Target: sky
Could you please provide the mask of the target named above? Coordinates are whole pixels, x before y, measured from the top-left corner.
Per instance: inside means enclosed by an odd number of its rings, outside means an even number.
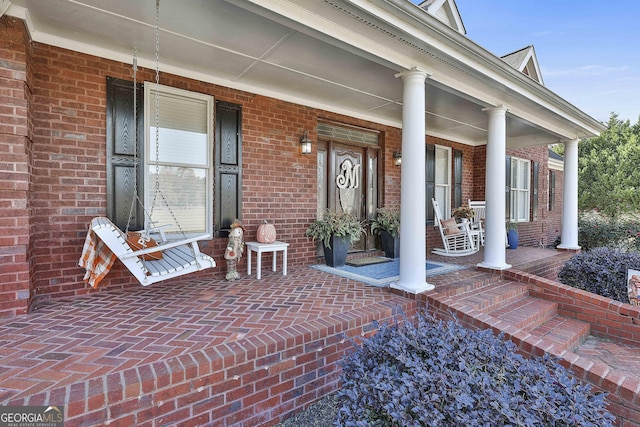
[[[638,122],[640,115],[640,0],[618,0],[596,1],[571,0],[455,0],[466,29],[468,38],[497,56],[502,56],[530,45],[534,47],[545,86],[598,121],[607,123],[612,113],[618,113],[619,119],[628,120],[633,124]]]

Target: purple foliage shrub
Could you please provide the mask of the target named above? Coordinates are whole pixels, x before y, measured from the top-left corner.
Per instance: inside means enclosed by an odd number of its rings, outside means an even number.
[[[490,330],[473,330],[463,327],[456,321],[444,322],[419,314],[416,327],[409,319],[397,326],[379,325],[377,334],[364,340],[353,353],[343,359],[342,387],[338,394],[341,405],[336,422],[337,426],[396,426],[400,427],[427,426],[611,426],[613,417],[605,408],[605,394],[590,394],[590,385],[583,385],[576,381],[565,368],[549,357],[527,359],[516,353],[514,344],[494,335]]]
[[[627,269],[640,269],[640,254],[636,252],[626,252],[616,249],[602,247],[579,253],[566,262],[558,274],[558,279],[561,283],[625,303],[629,302],[627,291]]]

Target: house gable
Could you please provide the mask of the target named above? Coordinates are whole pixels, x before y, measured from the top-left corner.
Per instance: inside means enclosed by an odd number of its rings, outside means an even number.
[[[466,30],[463,23],[458,9],[455,0],[425,0],[418,6],[439,20],[460,33],[466,36]]]
[[[511,66],[542,85],[544,84],[537,59],[533,45],[530,45],[519,50],[503,56],[501,58]]]

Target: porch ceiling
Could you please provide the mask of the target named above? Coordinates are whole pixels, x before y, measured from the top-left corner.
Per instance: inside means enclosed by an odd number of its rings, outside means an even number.
[[[426,126],[428,134],[474,145],[486,143],[487,117],[481,108],[502,103],[510,109],[507,125],[507,139],[509,148],[552,143],[568,138],[589,136],[598,130],[597,122],[575,109],[563,109],[565,101],[554,103],[554,94],[542,87],[542,93],[553,102],[537,102],[525,87],[511,88],[501,80],[495,80],[487,74],[478,79],[478,70],[444,52],[437,52],[437,61],[415,47],[417,42],[401,44],[388,36],[388,31],[403,33],[402,25],[379,21],[372,31],[372,22],[379,18],[357,5],[361,1],[276,0],[160,0],[160,70],[399,127],[402,122],[402,81],[393,75],[408,68],[405,64],[423,65],[432,75],[427,82]],[[155,2],[151,0],[8,0],[11,4],[7,14],[25,19],[34,41],[45,43],[125,62],[131,62],[134,46],[138,51],[138,64],[155,69]],[[377,3],[398,14],[397,0],[373,0],[371,4]],[[413,8],[418,16],[423,12],[406,0],[406,7]],[[367,23],[352,18],[355,13],[367,18]],[[465,39],[472,50],[480,47]],[[309,25],[309,17],[315,17],[315,23]],[[439,43],[429,40],[431,49]],[[379,48],[380,54],[366,47]],[[269,4],[269,10],[259,3]]]

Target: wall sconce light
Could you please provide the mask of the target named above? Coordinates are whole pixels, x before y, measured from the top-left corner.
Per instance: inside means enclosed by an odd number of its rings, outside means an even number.
[[[401,166],[402,159],[402,155],[401,152],[395,151],[394,150],[393,157],[395,166]]]
[[[305,129],[302,136],[300,137],[300,141],[301,153],[304,154],[311,154],[312,150],[312,142],[308,137],[308,130]]]

